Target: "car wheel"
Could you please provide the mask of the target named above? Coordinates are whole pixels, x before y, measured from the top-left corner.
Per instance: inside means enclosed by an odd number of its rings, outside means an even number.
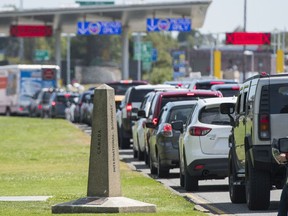
[[[185,178],[184,183],[185,181],[184,186],[186,191],[198,191],[199,187],[198,183],[198,179],[194,178],[196,177],[191,176],[189,172],[188,171],[187,165],[186,163],[185,152],[184,155],[184,167],[185,173],[184,180]]]
[[[245,179],[246,197],[247,205],[250,210],[266,210],[269,208],[270,202],[270,190],[271,186],[270,181],[270,177],[269,173],[264,171],[258,170],[253,167],[248,155],[246,155],[245,166]]]
[[[234,183],[237,181],[237,180],[235,167],[233,163],[233,160],[231,152],[229,152],[229,159],[228,175],[229,191],[229,195],[232,203],[245,203],[246,201],[245,189],[245,185],[239,185]]]
[[[127,138],[123,137],[124,132],[123,129],[124,128],[121,128],[120,141],[120,148],[123,149],[129,149],[130,147],[130,138]]]
[[[138,155],[137,156],[139,161],[143,161],[145,156],[144,153],[144,151],[143,153],[139,147],[139,144],[138,146]],[[137,135],[137,143],[139,143],[139,139]]]
[[[5,112],[6,117],[7,116],[11,116],[11,112],[9,108],[7,108]]]
[[[182,161],[179,155],[180,165],[179,164],[180,172],[180,186],[182,187],[186,186],[185,185],[184,173],[183,175],[184,171],[182,167],[183,167],[183,165],[181,161]]]
[[[137,158],[138,156],[138,152],[140,152],[136,150],[134,146],[133,147],[133,158]]]
[[[157,169],[154,165],[153,161],[152,160],[151,154],[149,154],[148,157],[149,157],[149,161],[150,173],[153,174],[157,174]]]
[[[157,163],[158,165],[157,170],[157,174],[159,178],[164,178],[169,176],[169,168],[164,168],[161,164],[161,159],[159,154],[157,154]]]
[[[146,165],[149,166],[150,166],[150,163],[149,156],[146,150],[145,149],[144,156],[144,160]]]

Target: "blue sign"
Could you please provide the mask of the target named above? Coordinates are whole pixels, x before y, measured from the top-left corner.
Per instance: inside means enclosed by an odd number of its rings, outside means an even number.
[[[90,22],[84,21],[86,22],[78,22],[77,27],[77,34],[80,35],[110,35],[114,34],[119,35],[122,33],[122,26],[121,22],[112,21],[110,22],[100,22],[102,21],[94,22]]]
[[[187,32],[191,31],[191,19],[181,18],[167,18],[163,19],[157,18],[147,18],[147,31],[150,32],[168,31],[172,31]]]
[[[158,58],[158,50],[155,48],[153,48],[152,51],[152,62],[156,62]]]

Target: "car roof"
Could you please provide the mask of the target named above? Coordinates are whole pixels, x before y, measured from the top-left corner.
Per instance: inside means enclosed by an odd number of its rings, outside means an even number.
[[[241,85],[236,83],[234,84],[221,84],[213,85],[211,86],[211,90],[215,90],[226,89],[231,89],[240,90]]]
[[[220,98],[214,97],[216,98],[208,98],[198,99],[198,104],[201,106],[205,106],[209,105],[218,104],[229,102],[236,103],[237,99],[237,97],[224,97]]]
[[[167,96],[180,95],[193,95],[197,96],[197,95],[201,96],[203,95],[220,96],[218,95],[222,96],[222,93],[218,91],[204,90],[195,90],[183,89],[179,90],[181,89],[174,91],[160,92],[156,92],[156,94],[159,94],[163,96],[163,97]]]
[[[154,85],[148,84],[146,85],[140,85],[131,87],[129,88],[133,88],[137,90],[140,89],[164,89],[164,90],[167,89],[177,89],[175,88],[177,87],[166,84],[158,84]]]
[[[197,100],[189,100],[187,101],[177,101],[169,102],[163,107],[167,107],[171,108],[169,107],[181,106],[192,105],[197,103]]]

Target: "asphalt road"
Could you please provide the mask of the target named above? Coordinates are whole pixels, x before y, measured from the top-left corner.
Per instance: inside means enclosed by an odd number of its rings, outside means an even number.
[[[170,170],[170,176],[167,178],[159,179],[154,175],[150,175],[150,169],[145,165],[144,161],[139,161],[133,158],[133,153],[132,148],[128,150],[119,150],[120,159],[128,164],[131,168],[141,172],[146,175],[162,183],[167,187],[182,196],[185,196],[196,204],[197,209],[205,212],[211,215],[218,215],[255,216],[277,216],[277,209],[279,202],[281,190],[273,189],[271,192],[271,201],[270,208],[265,211],[251,211],[247,208],[246,204],[232,204],[229,197],[228,186],[228,179],[220,180],[213,180],[199,181],[199,191],[191,193],[180,187],[179,173],[179,169]],[[91,130],[88,126],[82,125],[78,125],[78,127],[88,134],[91,134]]]

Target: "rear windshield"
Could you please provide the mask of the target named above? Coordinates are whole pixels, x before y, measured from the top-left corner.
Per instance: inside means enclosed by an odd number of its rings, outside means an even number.
[[[227,97],[238,96],[239,92],[239,90],[227,89],[220,89],[219,91],[222,93],[223,97]]]
[[[219,108],[220,107],[210,107],[212,108],[203,107],[199,114],[199,121],[205,124],[225,125],[230,125],[230,121],[229,116],[225,114],[221,114]]]
[[[174,121],[182,120],[184,124],[185,122],[186,124],[187,119],[190,114],[190,113],[194,111],[195,105],[189,107],[185,106],[187,107],[177,107],[171,110],[170,113],[169,119],[168,122],[170,123]]]
[[[114,89],[115,95],[125,95],[126,92],[129,87],[140,85],[144,85],[143,84],[133,83],[109,83],[111,84],[107,84]]]
[[[281,114],[288,113],[288,84],[286,83],[284,84],[278,84],[270,85],[269,92],[270,90],[270,103],[269,101],[270,107],[270,113],[273,114]]]
[[[66,96],[62,95],[58,95],[57,97],[57,101],[59,102],[63,102],[64,103],[68,101],[73,102],[73,98],[74,98],[78,97],[75,95],[71,95],[67,96],[66,94]]]
[[[143,89],[139,90],[138,88],[138,90],[132,89],[130,93],[129,103],[130,102],[142,102],[146,94],[154,90],[155,89]]]

